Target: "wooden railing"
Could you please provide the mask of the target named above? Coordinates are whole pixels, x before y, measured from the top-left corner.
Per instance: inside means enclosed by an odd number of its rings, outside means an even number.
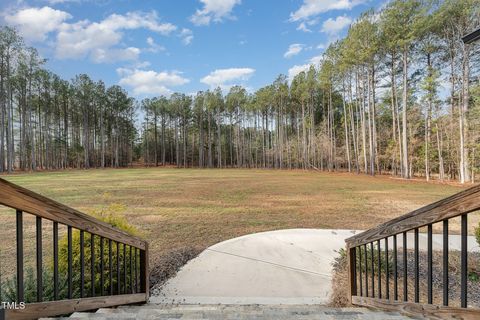
[[[351,304],[399,311],[411,315],[420,315],[437,319],[480,319],[480,309],[476,306],[470,306],[467,300],[469,283],[468,264],[468,214],[480,209],[480,186],[476,186],[387,222],[350,238],[346,238]],[[458,264],[453,270],[459,270],[460,285],[454,296],[457,301],[453,301],[450,280],[449,252],[457,258],[452,262]],[[460,235],[453,235],[449,231],[449,224],[455,216],[460,222]],[[426,228],[426,252],[419,247],[420,228]],[[459,250],[449,249],[449,237],[459,240]],[[433,251],[433,236],[443,244]],[[442,286],[434,288],[433,278],[439,279],[439,272]],[[434,227],[440,229],[442,233],[437,236],[433,232]],[[473,285],[480,286],[478,279]],[[396,241],[401,237],[400,247]],[[407,243],[413,241],[413,248]],[[423,271],[419,269],[422,261]],[[408,233],[412,236],[409,241]]]
[[[15,308],[0,308],[0,319],[35,319],[41,317],[60,315],[106,307],[146,302],[148,298],[148,243],[142,240],[90,216],[2,179],[0,179],[0,204],[16,210],[16,295]],[[36,217],[35,271],[36,275],[36,298],[34,302],[26,302],[24,309],[20,303],[25,303],[24,271],[24,214],[30,214]],[[51,221],[53,228],[51,241],[53,256],[51,261],[43,261],[43,230],[42,223],[46,220]],[[66,255],[59,256],[59,226],[66,229]],[[48,282],[53,282],[53,290],[47,302],[44,296]],[[44,273],[47,262],[52,264],[52,276],[45,280]],[[59,262],[65,267],[59,271]],[[85,261],[91,262],[86,266]],[[60,281],[59,276],[65,281]],[[85,272],[89,268],[89,274]]]

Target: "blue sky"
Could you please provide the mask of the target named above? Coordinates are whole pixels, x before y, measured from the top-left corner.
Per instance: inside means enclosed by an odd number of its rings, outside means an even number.
[[[28,44],[37,48],[42,56],[48,59],[47,68],[68,80],[80,73],[86,73],[96,80],[103,80],[107,85],[120,84],[138,98],[178,92],[190,93],[219,86],[227,90],[231,85],[240,84],[252,91],[270,83],[281,73],[292,76],[312,63],[318,63],[322,53],[329,42],[344,36],[351,22],[364,11],[381,6],[382,0],[169,0],[130,1],[126,0],[46,0],[8,1],[0,3],[0,18],[3,24],[16,26]]]

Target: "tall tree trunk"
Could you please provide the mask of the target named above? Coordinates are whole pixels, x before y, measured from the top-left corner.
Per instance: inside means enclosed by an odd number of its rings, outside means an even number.
[[[397,130],[397,115],[398,117],[397,110],[396,92],[395,65],[395,54],[393,51],[391,54],[391,63],[390,67],[391,77],[391,97],[392,119],[392,133],[393,141],[394,145],[392,155],[392,175],[397,175],[397,163],[401,163],[401,160],[397,162],[397,151],[398,145],[396,132]],[[399,155],[400,157],[400,152]]]
[[[444,180],[445,176],[444,164],[443,155],[443,145],[442,141],[440,137],[440,132],[437,122],[436,124],[436,132],[437,144],[437,148],[439,163],[439,178],[442,182]]]
[[[211,123],[211,114],[212,113],[208,112],[208,168],[212,168],[213,167],[212,146],[212,142]]]
[[[408,90],[408,51],[406,46],[403,51],[403,102],[402,125],[402,144],[403,158],[402,162],[403,168],[403,178],[408,179],[410,178],[409,162],[408,155],[407,126],[407,122]]]
[[[347,158],[348,172],[351,172],[351,168],[350,149],[349,137],[348,122],[348,117],[346,104],[346,100],[345,91],[346,91],[345,84],[345,79],[342,79],[342,83],[343,87],[342,86],[343,98],[343,102],[344,120],[345,140],[345,146]]]
[[[370,164],[369,168],[369,172],[372,176],[375,175],[375,152],[374,148],[373,119],[373,110],[371,95],[372,90],[371,85],[371,74],[369,69],[367,72],[367,112],[368,120],[369,142],[369,164]]]
[[[466,115],[468,111],[469,97],[469,76],[470,72],[469,63],[469,44],[464,45],[464,49],[462,65],[462,101],[459,105],[459,124],[460,148],[459,152],[460,156],[460,183],[470,182],[469,166],[468,155],[468,148],[466,147],[467,135],[467,122]]]
[[[221,138],[221,116],[219,108],[217,111],[217,167],[220,168],[222,167],[222,157]]]
[[[3,72],[4,68],[4,57],[2,53],[1,57],[0,68],[0,125],[0,172],[5,171],[5,130],[6,118],[5,120],[6,114],[6,96],[4,87],[5,81]]]
[[[153,106],[154,110],[153,109],[154,115],[154,151],[155,165],[157,168],[159,163],[158,158],[158,133],[157,122],[158,118],[157,111],[157,106]]]
[[[199,153],[199,167],[202,168],[204,167],[204,138],[203,119],[203,110],[200,111],[199,122],[199,143],[198,147]]]

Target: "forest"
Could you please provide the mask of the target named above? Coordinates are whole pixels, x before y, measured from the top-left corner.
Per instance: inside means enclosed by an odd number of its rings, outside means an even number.
[[[367,10],[351,26],[346,37],[330,43],[318,65],[312,65],[291,79],[281,74],[272,83],[253,92],[239,86],[201,91],[192,96],[182,93],[136,100],[118,85],[106,88],[105,83],[92,81],[87,75],[79,75],[70,81],[64,80],[44,68],[45,63],[34,48],[26,47],[15,29],[2,27],[0,36],[0,171],[119,167],[134,165],[215,168],[262,168],[343,171],[373,175],[384,174],[406,178],[417,177],[428,180],[457,180],[462,183],[474,182],[480,168],[480,44],[463,44],[462,37],[480,26],[480,0],[396,0],[389,2],[378,11]]]
[[[9,27],[2,27],[0,33],[0,172],[10,172],[17,170],[84,168],[112,166],[113,167],[125,166],[132,163],[133,155],[132,151],[136,132],[134,121],[135,113],[135,102],[124,89],[115,85],[108,88],[100,81],[96,83],[84,74],[76,76],[72,81],[66,81],[42,67],[46,61],[40,57],[36,49],[25,46],[17,31]]]

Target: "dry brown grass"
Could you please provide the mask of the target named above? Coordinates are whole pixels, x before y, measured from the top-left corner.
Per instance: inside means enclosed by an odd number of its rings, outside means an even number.
[[[237,169],[214,169],[137,168],[133,169],[117,169],[53,172],[11,175],[3,178],[85,212],[113,203],[119,203],[127,206],[127,219],[142,231],[142,236],[149,241],[153,257],[157,258],[179,248],[193,247],[203,248],[224,240],[251,233],[278,229],[297,228],[325,228],[366,229],[424,205],[462,190],[460,186],[393,179],[386,177],[373,177],[343,173],[327,173],[304,171]],[[0,210],[0,248],[7,257],[14,252],[14,212],[10,210]],[[27,229],[26,252],[33,260],[34,234],[34,220],[25,223]]]

